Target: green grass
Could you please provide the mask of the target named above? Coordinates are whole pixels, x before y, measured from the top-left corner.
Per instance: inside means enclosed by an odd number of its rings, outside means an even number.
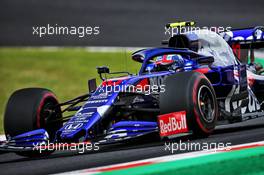
[[[255,62],[258,63],[260,63],[263,67],[264,65],[264,59],[262,58],[255,58]]]
[[[227,175],[231,174],[240,175],[257,175],[264,174],[264,163],[263,165],[264,157],[264,147],[253,148],[245,149],[234,151],[208,155],[194,158],[179,160],[164,162],[131,168],[111,171],[104,172],[98,174],[103,175],[121,175],[125,174],[142,175],[157,175],[155,174],[164,175],[203,175],[207,174],[212,175]]]
[[[107,65],[111,71],[119,71],[126,70],[135,73],[139,70],[141,64],[132,61],[130,57],[131,53],[120,52],[112,53],[102,53],[88,52],[87,50],[80,48],[66,48],[54,50],[49,50],[41,48],[0,48],[0,133],[3,133],[3,115],[9,96],[17,89],[28,87],[44,87],[52,90],[56,94],[60,101],[63,101],[85,93],[88,91],[87,84],[87,80],[91,78],[97,78],[97,83],[101,82],[97,75],[96,66]]]

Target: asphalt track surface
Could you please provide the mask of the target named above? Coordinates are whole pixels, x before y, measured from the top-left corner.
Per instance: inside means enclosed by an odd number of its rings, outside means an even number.
[[[256,0],[252,1],[248,0],[168,0],[164,1],[158,0],[95,0],[40,0],[36,1],[32,0],[0,0],[0,46],[101,46],[132,46],[136,47],[155,46],[159,46],[162,39],[168,38],[164,34],[164,24],[180,20],[196,20],[199,26],[223,26],[225,27],[230,26],[234,28],[263,25],[264,14],[263,10],[264,4],[264,0]],[[35,35],[32,35],[33,31],[32,27],[41,26],[47,26],[47,24],[53,25],[57,24],[60,26],[100,26],[100,34],[96,36],[89,36],[82,38],[74,36],[59,36],[53,35],[40,38]]]
[[[105,0],[98,0],[94,1],[90,0],[41,0],[37,1],[31,0],[1,0],[0,5],[0,46],[52,46],[56,45],[61,46],[134,46],[138,47],[147,46],[156,46],[160,45],[160,41],[165,38],[163,25],[169,22],[177,20],[194,20],[198,22],[199,26],[232,26],[233,28],[263,25],[264,13],[263,14],[264,0],[259,0],[252,1],[246,0],[242,0],[226,1],[228,0],[217,1],[207,0],[197,1],[183,0],[185,1],[173,0],[164,1],[156,0],[148,0],[144,1],[140,0],[117,0],[113,1]],[[133,143],[122,145],[108,146],[104,147],[98,152],[87,152],[84,154],[78,154],[74,152],[57,152],[46,158],[31,159],[18,156],[14,153],[0,154],[0,174],[40,174],[55,173],[107,165],[172,154],[164,149],[164,142],[151,142],[149,143]],[[234,145],[264,140],[264,118],[226,126],[218,127],[213,135],[208,138],[192,140],[194,142],[230,142]],[[40,38],[32,35],[32,26],[39,26],[48,24],[70,25],[81,26],[100,26],[100,35],[95,37],[92,36],[83,38],[64,36],[52,36]],[[189,138],[182,138],[185,140]]]
[[[137,143],[137,142],[128,144],[102,147],[99,152],[86,152],[83,154],[78,154],[75,152],[63,151],[57,152],[45,158],[35,158],[33,159],[21,157],[13,153],[0,154],[0,165],[1,175],[6,174],[44,174],[65,172],[75,170],[91,168],[125,162],[149,158],[157,157],[165,155],[171,155],[170,151],[165,151],[164,142],[156,141],[156,142]],[[186,142],[205,143],[203,142],[212,143],[230,143],[234,145],[259,141],[264,141],[264,118],[257,119],[245,122],[222,126],[217,127],[213,135],[205,139],[192,139],[188,137],[181,138],[181,140]],[[179,143],[179,139],[173,140],[174,143]],[[181,150],[173,153],[176,154],[182,153]]]

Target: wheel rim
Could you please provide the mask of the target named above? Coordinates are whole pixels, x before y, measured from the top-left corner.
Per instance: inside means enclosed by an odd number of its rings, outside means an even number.
[[[60,128],[60,126],[59,122],[56,123],[51,121],[55,120],[58,116],[60,111],[56,110],[55,111],[54,110],[54,106],[58,103],[55,100],[51,99],[47,99],[47,100],[43,106],[40,114],[42,127],[44,127],[48,132],[51,139],[53,139],[55,133],[58,128]],[[55,112],[53,112],[49,113],[48,111],[53,111]]]
[[[201,115],[202,113],[202,117],[206,122],[210,123],[214,121],[215,111],[215,101],[212,92],[209,88],[209,87],[204,85],[202,86],[201,86],[198,92],[198,104]]]

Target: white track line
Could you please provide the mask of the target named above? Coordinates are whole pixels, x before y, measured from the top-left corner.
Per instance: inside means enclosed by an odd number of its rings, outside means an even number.
[[[2,141],[6,140],[6,138],[4,134],[2,135],[0,135],[0,141]]]
[[[128,162],[124,163],[116,164],[94,168],[85,169],[81,170],[67,172],[61,173],[59,174],[79,174],[77,175],[87,174],[91,175],[92,174],[96,174],[102,172],[107,171],[107,169],[117,169],[131,165],[133,166],[134,165],[136,166],[144,164],[152,164],[156,163],[173,161],[177,160],[188,159],[192,158],[199,157],[212,154],[217,154],[222,152],[226,152],[223,150],[216,151],[214,150],[202,150],[204,151],[188,152],[190,153],[177,154],[166,156],[159,157],[155,158],[146,159],[135,161]],[[245,144],[237,145],[228,147],[235,150],[241,148],[241,149],[250,147],[251,146],[264,146],[264,141],[260,141],[262,142],[256,142]]]
[[[51,46],[45,46],[43,47],[16,47],[18,48],[25,49],[23,50],[29,51],[39,49],[37,50],[48,52],[54,52],[65,49],[82,50],[84,50],[88,52],[103,52],[101,53],[108,52],[134,52],[138,50],[140,50],[144,48],[149,48],[147,47],[118,47],[102,46],[97,46],[79,47],[69,47]]]
[[[37,49],[45,51],[47,51],[51,52],[65,49],[70,48],[68,49],[79,50],[77,49],[83,50],[83,49],[89,52],[125,52],[123,51],[129,52],[133,52],[138,50],[150,48],[151,47],[128,47],[110,46],[89,46],[83,47],[79,46],[75,47],[67,46],[48,46],[36,47],[32,47],[28,46],[30,47],[18,47],[16,48],[21,48],[29,51]],[[255,57],[257,57],[264,58],[264,49],[258,49],[260,50],[255,50]]]
[[[262,51],[255,51],[254,55],[255,55],[256,58],[263,58],[264,60],[264,52]]]
[[[143,49],[143,47],[85,47],[86,50],[90,52],[135,52],[135,51]]]

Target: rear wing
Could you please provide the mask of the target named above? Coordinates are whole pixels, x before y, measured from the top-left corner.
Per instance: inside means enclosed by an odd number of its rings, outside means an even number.
[[[257,26],[259,27],[252,28],[238,29],[234,29],[230,31],[219,33],[227,42],[231,47],[234,53],[241,62],[246,63],[251,62],[255,60],[254,51],[254,49],[257,49],[264,48],[264,27],[262,26]],[[249,59],[248,55],[249,53],[250,57]],[[251,61],[248,60],[250,59]]]
[[[251,49],[260,48],[264,48],[264,28],[263,26],[259,26],[254,28],[236,29],[232,29],[234,30],[219,33],[228,43],[230,46],[239,45],[241,49],[248,49],[253,48]]]

